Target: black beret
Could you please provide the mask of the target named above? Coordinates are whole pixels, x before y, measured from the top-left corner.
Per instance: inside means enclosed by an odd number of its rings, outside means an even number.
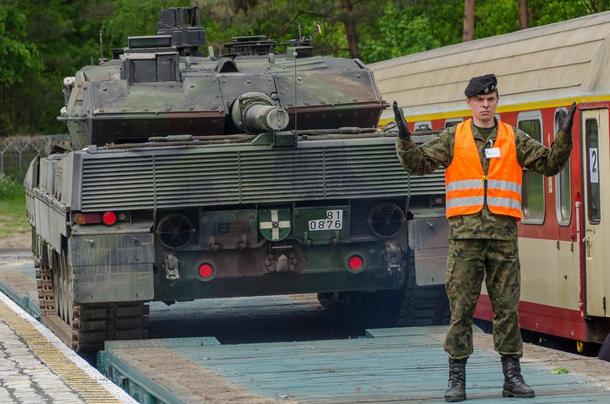
[[[496,90],[497,82],[497,77],[493,74],[489,74],[481,76],[474,77],[469,81],[468,85],[465,90],[466,97],[472,97],[478,95],[484,95],[492,93]]]

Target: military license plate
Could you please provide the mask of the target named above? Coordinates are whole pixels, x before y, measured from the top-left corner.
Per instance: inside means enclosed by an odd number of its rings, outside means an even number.
[[[341,230],[343,227],[343,209],[338,209],[336,210],[327,210],[325,217],[318,219],[308,220],[308,231],[313,231]]]

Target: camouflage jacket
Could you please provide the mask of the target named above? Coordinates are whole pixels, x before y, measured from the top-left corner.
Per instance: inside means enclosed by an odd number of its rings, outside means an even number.
[[[397,138],[396,148],[399,159],[402,165],[411,175],[425,175],[441,167],[448,167],[452,161],[456,126],[442,130],[439,136],[417,147],[411,140],[403,141]],[[514,128],[518,163],[523,167],[550,176],[557,174],[568,159],[572,146],[571,135],[562,132],[558,132],[551,147],[547,148],[521,130]],[[514,218],[491,213],[485,205],[480,213],[449,218],[450,230],[449,239],[486,239],[509,240],[517,237],[517,224]],[[485,156],[485,146],[489,140],[495,140],[498,131],[494,128],[487,138],[481,135],[473,124],[473,133],[485,174],[487,174],[489,161]]]

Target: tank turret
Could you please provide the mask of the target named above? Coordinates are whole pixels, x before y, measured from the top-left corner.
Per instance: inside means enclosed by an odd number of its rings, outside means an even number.
[[[310,43],[290,43],[285,54],[274,53],[276,43],[263,36],[237,37],[222,46],[219,58],[199,56],[198,47],[205,43],[203,30],[198,25],[198,8],[174,8],[161,12],[157,35],[130,37],[126,48],[114,53],[117,58],[99,65],[82,67],[73,78],[64,79],[65,106],[58,119],[66,121],[76,148],[94,145],[147,142],[150,137],[175,135],[218,136],[293,129],[296,121],[299,129],[323,129],[341,127],[374,127],[385,105],[373,81],[372,73],[359,60],[313,56]]]

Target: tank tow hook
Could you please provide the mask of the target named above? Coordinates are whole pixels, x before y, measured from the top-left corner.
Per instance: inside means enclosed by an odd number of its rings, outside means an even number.
[[[163,261],[163,268],[165,272],[166,279],[172,281],[178,280],[180,278],[179,271],[179,262],[176,256],[169,254],[164,256]]]
[[[395,243],[391,242],[387,242],[383,254],[383,258],[386,265],[387,272],[391,275],[400,272],[402,267],[401,262],[402,252],[400,247]]]
[[[272,245],[269,249],[267,256],[264,263],[267,271],[270,272],[293,272],[297,269],[298,259],[292,245]]]

